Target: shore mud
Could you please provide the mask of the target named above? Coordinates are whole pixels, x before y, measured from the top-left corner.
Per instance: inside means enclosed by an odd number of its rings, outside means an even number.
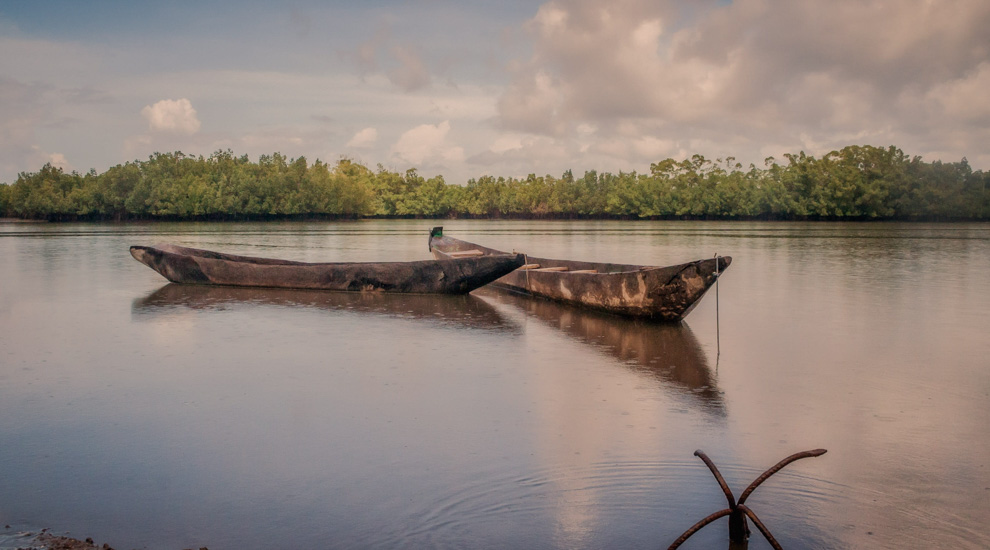
[[[115,550],[109,544],[105,543],[101,545],[94,542],[92,538],[82,540],[64,535],[52,534],[49,529],[43,529],[37,532],[12,529],[11,525],[6,525],[0,532],[0,550]],[[205,546],[198,550],[209,550]]]

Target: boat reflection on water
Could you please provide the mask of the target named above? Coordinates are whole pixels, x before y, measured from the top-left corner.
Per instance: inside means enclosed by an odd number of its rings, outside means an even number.
[[[717,386],[717,379],[709,367],[706,353],[687,324],[651,323],[568,306],[551,301],[483,288],[474,294],[494,303],[507,304],[557,329],[575,339],[613,356],[624,365],[659,381],[666,387],[701,400],[709,411],[721,416],[725,414],[724,400]]]
[[[446,326],[513,332],[519,332],[519,327],[507,320],[490,304],[470,294],[460,295],[436,295],[369,292],[340,292],[308,290],[191,285],[170,283],[144,297],[134,300],[131,313],[137,317],[163,315],[180,308],[199,310],[225,310],[241,305],[254,305],[310,308],[339,311],[352,311],[428,321]]]
[[[702,401],[708,410],[724,416],[724,402],[703,349],[689,327],[683,324],[657,324],[571,307],[553,302],[484,288],[467,295],[430,295],[344,292],[174,284],[170,283],[132,303],[132,313],[137,319],[171,314],[180,309],[221,311],[247,305],[312,308],[324,310],[368,313],[428,322],[434,326],[490,330],[519,334],[525,329],[511,313],[520,311],[599,351],[614,357],[623,365],[662,383],[663,387]]]

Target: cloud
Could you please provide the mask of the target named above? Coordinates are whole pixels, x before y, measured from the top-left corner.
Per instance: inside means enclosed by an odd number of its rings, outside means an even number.
[[[498,114],[497,123],[505,129],[550,135],[561,135],[567,132],[567,124],[559,118],[559,113],[567,93],[565,83],[543,71],[536,71],[529,74],[523,74],[513,80],[497,103]]]
[[[504,127],[560,135],[580,121],[626,116],[656,116],[662,98],[657,94],[664,82],[660,42],[666,20],[671,9],[660,2],[638,0],[605,4],[586,0],[566,2],[553,1],[544,4],[525,26],[534,40],[534,54],[529,60],[510,67],[513,79],[499,102],[499,121]]]
[[[191,135],[199,131],[201,124],[189,99],[182,98],[177,100],[165,99],[143,108],[141,113],[149,124],[149,129],[153,132],[161,132]]]
[[[413,47],[396,47],[392,48],[392,54],[399,65],[388,72],[389,79],[394,85],[407,92],[418,90],[427,87],[431,82],[431,76],[422,58]]]
[[[382,24],[371,37],[359,43],[354,47],[341,52],[341,56],[355,64],[359,74],[363,77],[376,73],[380,70],[392,85],[404,92],[412,92],[429,87],[432,82],[432,76],[422,52],[422,47],[427,41],[396,43],[395,32],[391,24]],[[384,59],[380,67],[379,58]]]
[[[746,156],[756,160],[770,143],[784,147],[777,155],[811,143],[826,150],[847,145],[850,138],[877,144],[895,144],[907,150],[934,150],[933,129],[957,123],[981,126],[990,107],[990,94],[983,93],[990,73],[986,60],[990,57],[990,3],[979,0],[957,0],[944,2],[879,0],[866,4],[853,0],[824,3],[811,0],[684,3],[667,0],[631,0],[604,4],[593,0],[553,0],[542,5],[525,26],[533,44],[531,57],[509,64],[510,81],[498,99],[496,123],[500,129],[552,137],[571,148],[582,123],[599,129],[585,141],[589,152],[599,151],[617,165],[641,164],[662,153],[682,151],[689,143],[708,144],[713,150],[692,152]]]
[[[735,156],[745,164],[803,149],[814,156],[853,143],[896,145],[911,155],[955,161],[967,156],[975,169],[990,169],[990,93],[990,3],[983,0],[836,0],[832,2],[805,0],[621,0],[605,3],[589,0],[551,0],[536,4],[516,3],[463,4],[443,10],[425,10],[413,3],[356,3],[289,13],[275,8],[243,14],[228,26],[190,28],[180,37],[152,17],[141,18],[148,26],[131,27],[99,8],[87,12],[102,32],[85,32],[75,23],[55,34],[32,31],[51,14],[36,12],[31,21],[12,20],[20,29],[0,39],[0,96],[0,181],[12,181],[19,171],[37,170],[57,150],[81,169],[106,167],[159,150],[208,155],[219,147],[254,156],[278,150],[287,155],[326,158],[359,153],[369,164],[402,162],[461,183],[483,168],[495,175],[558,174],[564,170],[643,171],[662,158]],[[205,14],[214,22],[230,14]],[[209,129],[199,122],[209,112]]]
[[[976,124],[986,128],[990,125],[990,101],[987,96],[990,91],[990,61],[980,64],[975,70],[957,79],[935,86],[930,93],[930,98],[940,106],[943,112],[960,124]]]
[[[484,167],[505,168],[519,176],[534,171],[529,167],[534,165],[541,166],[537,172],[550,171],[556,171],[563,161],[574,158],[578,151],[569,149],[559,140],[543,136],[528,135],[528,136],[511,135],[498,137],[487,150],[471,156],[466,161],[471,164]],[[507,175],[500,172],[498,175]]]
[[[64,155],[60,153],[52,153],[48,155],[48,162],[54,166],[59,168],[65,171],[71,171],[73,168]]]
[[[461,162],[464,158],[464,152],[463,148],[449,144],[446,139],[451,127],[450,122],[446,120],[436,125],[424,124],[411,129],[403,133],[392,148],[392,155],[396,160],[409,163],[416,166],[424,166],[441,165],[452,162]]]
[[[372,127],[362,129],[358,132],[350,139],[346,145],[346,147],[359,148],[368,148],[373,146],[377,142],[378,134],[377,130]]]
[[[35,83],[29,84],[0,75],[0,182],[13,183],[19,172],[37,170],[46,162],[56,160],[38,144],[38,129],[51,121],[50,114],[53,109],[52,87]]]

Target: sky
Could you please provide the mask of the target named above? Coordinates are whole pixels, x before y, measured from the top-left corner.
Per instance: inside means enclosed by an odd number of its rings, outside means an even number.
[[[171,2],[0,0],[0,182],[13,183],[20,172],[37,172],[46,162],[84,174],[170,150],[203,157],[222,149],[251,157],[274,153],[332,163],[347,157],[373,169],[408,170],[458,184],[486,175],[513,177],[564,173],[649,171],[650,163],[700,154],[711,160],[733,158],[745,166],[803,151],[816,157],[848,145],[896,146],[927,161],[957,162],[966,157],[973,169],[990,170],[990,3],[985,0],[626,0],[478,1],[474,0],[256,1],[176,0]]]

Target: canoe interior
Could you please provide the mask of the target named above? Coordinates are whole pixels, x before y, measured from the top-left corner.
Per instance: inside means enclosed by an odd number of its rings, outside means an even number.
[[[169,243],[160,243],[150,247],[166,252],[179,255],[194,257],[236,262],[259,265],[319,265],[319,263],[306,262],[248,256],[229,254],[209,250],[185,247]]]
[[[593,270],[600,274],[631,272],[657,268],[652,266],[570,260],[554,259],[531,256],[523,253],[525,264],[538,264],[542,268],[566,267],[570,271],[584,271]],[[431,238],[431,250],[435,249],[448,257],[453,253],[464,252],[479,250],[486,255],[506,254],[507,252],[486,247],[473,243],[446,236]]]

